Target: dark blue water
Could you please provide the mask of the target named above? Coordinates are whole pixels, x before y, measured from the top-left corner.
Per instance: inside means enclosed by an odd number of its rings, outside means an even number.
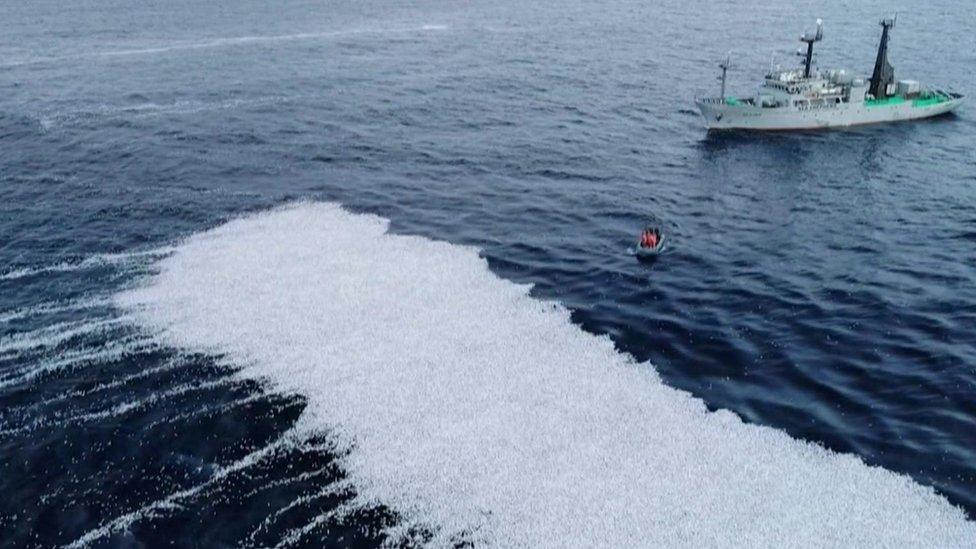
[[[969,95],[976,87],[970,30],[976,21],[961,1],[764,3],[646,2],[382,2],[143,2],[96,0],[66,4],[45,0],[0,5],[0,273],[0,516],[0,544],[25,547],[69,544],[115,520],[118,527],[93,542],[120,545],[376,545],[395,516],[381,507],[314,522],[352,497],[351,492],[311,497],[317,486],[343,477],[325,442],[279,451],[241,471],[222,467],[280,437],[304,408],[301,397],[269,394],[253,382],[236,381],[211,357],[187,357],[147,340],[114,312],[107,299],[152,269],[152,250],[234,217],[298,199],[330,200],[390,218],[395,231],[479,246],[496,275],[535,285],[534,294],[564,303],[585,330],[610,336],[620,349],[655,364],[667,383],[744,417],[910,476],[976,516],[976,124],[969,108],[936,120],[842,131],[768,135],[705,133],[691,97],[715,90],[716,61],[733,48],[738,66],[730,86],[747,93],[776,51],[779,63],[793,63],[794,38],[818,16],[828,20],[819,62],[869,71],[882,15],[899,11],[891,54],[897,75],[949,86]],[[651,265],[625,254],[641,225],[662,222],[671,238],[670,252]],[[126,521],[132,511],[186,490],[194,491],[167,511]]]

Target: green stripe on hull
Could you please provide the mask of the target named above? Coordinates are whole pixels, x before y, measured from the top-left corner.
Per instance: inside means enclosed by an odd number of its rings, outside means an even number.
[[[948,96],[938,93],[934,93],[921,96],[917,98],[913,99],[911,103],[913,107],[926,107],[943,103],[949,100]],[[893,96],[888,98],[878,99],[870,99],[864,101],[864,105],[869,108],[892,106],[899,105],[905,103],[906,99],[901,96]]]
[[[933,95],[922,97],[916,99],[912,102],[913,107],[925,107],[942,103],[948,100],[948,98],[940,94],[933,94]]]
[[[905,99],[900,96],[887,97],[889,98],[865,100],[864,105],[869,108],[888,106],[891,106],[904,103]]]

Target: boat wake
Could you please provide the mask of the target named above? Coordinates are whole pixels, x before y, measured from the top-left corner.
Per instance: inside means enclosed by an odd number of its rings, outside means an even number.
[[[298,96],[289,96],[274,95],[264,97],[245,99],[241,98],[210,101],[182,100],[167,104],[149,102],[133,105],[101,105],[95,108],[63,112],[40,113],[33,115],[40,127],[45,132],[69,126],[101,119],[111,119],[116,118],[129,121],[164,116],[180,116],[213,111],[225,111],[279,104],[302,98]]]
[[[68,55],[35,57],[12,61],[0,64],[4,68],[57,62],[82,59],[102,59],[135,57],[192,50],[200,50],[251,45],[346,37],[360,35],[375,35],[411,33],[448,30],[448,25],[427,24],[413,27],[373,28],[351,29],[331,31],[298,33],[275,35],[262,35],[221,37],[198,40],[169,42],[151,46],[122,49],[87,52]]]
[[[156,249],[125,253],[106,253],[92,255],[77,261],[67,261],[50,265],[15,268],[0,273],[0,281],[9,281],[51,273],[62,273],[89,270],[105,266],[120,266],[131,265],[137,268],[154,259],[165,255],[171,252],[171,248],[164,247]],[[0,320],[5,316],[1,313]]]
[[[976,524],[932,490],[908,478],[765,427],[745,424],[729,411],[708,412],[701,400],[662,384],[651,365],[636,363],[606,339],[582,331],[559,305],[531,298],[528,288],[494,277],[476,250],[422,238],[388,234],[388,222],[375,216],[351,214],[332,204],[303,203],[239,219],[189,238],[161,260],[142,285],[117,295],[114,302],[160,343],[188,352],[214,354],[241,367],[238,375],[267,382],[273,390],[302,395],[308,404],[289,438],[329,436],[360,502],[386,505],[404,520],[392,536],[418,525],[431,531],[430,545],[453,545],[459,542],[505,546],[730,546],[970,546],[976,543]],[[87,543],[149,512],[143,509],[82,538]]]

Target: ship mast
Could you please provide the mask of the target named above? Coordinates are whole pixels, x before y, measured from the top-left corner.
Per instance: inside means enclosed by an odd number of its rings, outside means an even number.
[[[823,23],[822,19],[817,19],[817,28],[814,34],[806,33],[800,37],[800,41],[807,43],[807,50],[805,55],[804,68],[804,78],[810,78],[813,53],[813,44],[821,40],[823,36]]]
[[[882,99],[888,96],[887,92],[888,86],[894,81],[894,70],[888,61],[887,57],[889,34],[889,30],[895,26],[895,19],[887,18],[881,21],[880,24],[883,28],[881,39],[879,44],[877,56],[868,93],[872,94],[876,99]]]
[[[726,59],[718,65],[722,69],[722,73],[720,78],[721,82],[721,93],[720,97],[723,102],[725,101],[726,93],[726,84],[727,72],[730,67],[731,69],[731,50],[727,55]]]

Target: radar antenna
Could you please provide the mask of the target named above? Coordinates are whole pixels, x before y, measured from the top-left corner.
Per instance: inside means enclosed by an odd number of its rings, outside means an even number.
[[[895,25],[896,18],[886,18],[881,20],[880,24],[883,28],[882,34],[878,49],[876,61],[872,75],[870,87],[868,93],[872,94],[875,99],[883,99],[888,97],[888,87],[894,82],[894,70],[887,59],[889,32]]]
[[[800,41],[807,43],[807,50],[805,55],[804,68],[804,78],[809,78],[811,75],[811,67],[813,56],[813,44],[823,39],[823,20],[818,18],[816,22],[817,27],[815,33],[805,33],[800,37]]]
[[[727,54],[727,56],[725,60],[718,65],[722,69],[722,73],[720,78],[721,82],[721,93],[720,97],[723,102],[725,101],[726,93],[726,88],[727,72],[732,66],[731,59],[731,55],[732,51],[730,50]]]

